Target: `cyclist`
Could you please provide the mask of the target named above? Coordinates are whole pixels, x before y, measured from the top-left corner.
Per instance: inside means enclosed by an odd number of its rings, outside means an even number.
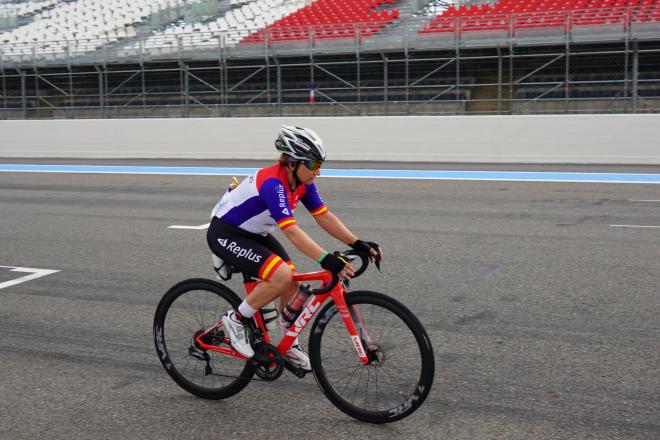
[[[382,260],[383,254],[378,244],[361,240],[330,212],[320,197],[314,182],[326,157],[325,148],[322,141],[312,130],[293,126],[283,126],[274,144],[281,155],[277,163],[259,170],[245,179],[234,190],[228,190],[214,208],[207,236],[209,246],[214,254],[243,273],[245,284],[256,283],[251,292],[236,310],[229,310],[220,317],[229,335],[232,347],[248,359],[254,355],[245,327],[246,322],[260,309],[279,296],[279,313],[300,286],[291,278],[295,268],[283,247],[271,234],[277,226],[298,250],[341,278],[348,278],[354,274],[352,266],[342,259],[326,251],[313,240],[298,226],[294,217],[294,211],[299,200],[316,220],[317,224],[331,236],[374,259]],[[285,355],[285,359],[295,366],[306,371],[311,371],[309,358],[297,340]]]

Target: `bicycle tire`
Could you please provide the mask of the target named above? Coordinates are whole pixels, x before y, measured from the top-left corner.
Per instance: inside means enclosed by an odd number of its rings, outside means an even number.
[[[173,286],[164,294],[157,307],[154,318],[153,331],[154,342],[159,359],[169,375],[181,388],[198,397],[215,400],[229,397],[239,392],[250,383],[254,373],[254,367],[244,361],[244,367],[240,370],[240,364],[235,365],[236,369],[241,371],[236,374],[227,378],[232,380],[225,385],[217,387],[210,387],[199,384],[189,378],[180,369],[184,368],[173,360],[167,345],[168,332],[166,328],[168,315],[174,303],[185,295],[191,296],[192,292],[201,292],[213,299],[214,297],[221,304],[227,303],[227,308],[232,307],[237,308],[241,300],[232,290],[221,284],[211,280],[203,279],[189,279],[180,282]],[[199,328],[190,329],[190,345],[195,331],[211,325],[213,323],[200,323]],[[239,364],[241,360],[217,353],[211,353],[229,361]],[[212,310],[206,314],[212,316],[218,311]],[[200,310],[193,310],[201,316],[202,312],[200,306]],[[226,377],[220,373],[219,377]]]
[[[334,303],[326,304],[314,322],[310,332],[309,344],[310,360],[316,380],[326,397],[339,409],[350,416],[363,421],[373,423],[389,423],[405,418],[418,409],[428,395],[433,382],[435,365],[431,342],[423,326],[411,311],[399,302],[378,292],[361,291],[348,293],[345,297],[349,309],[356,308],[360,314],[370,338],[382,353],[383,360],[363,367],[359,362],[355,347],[350,343],[345,325]],[[395,356],[394,362],[401,357],[403,364],[408,356],[404,351],[413,352],[419,351],[419,375],[413,374],[405,385],[405,397],[394,397],[402,400],[380,410],[378,397],[380,390],[378,386],[379,370],[382,378],[392,373],[385,374],[388,353]],[[357,369],[361,369],[360,381],[366,368],[368,374],[364,401],[363,405],[346,397],[346,388],[356,375]],[[370,368],[374,369],[376,397],[376,409],[362,407],[367,405],[371,372]],[[398,332],[409,345],[385,350],[382,344],[396,345],[397,340],[391,341],[384,337],[386,333],[391,334]],[[393,322],[382,322],[377,319],[369,321],[370,317],[361,314],[373,311],[378,313],[382,310]],[[336,374],[338,379],[333,379],[333,368],[338,363],[346,362],[356,364],[346,368],[340,368]],[[343,391],[339,390],[335,382],[347,377],[351,368],[355,368],[352,375],[348,378]],[[338,350],[333,344],[346,351],[345,355],[333,356]],[[348,361],[333,361],[334,358],[346,358]],[[327,333],[325,346],[332,347],[324,349],[324,336]],[[383,336],[383,341],[374,341]],[[360,386],[358,381],[356,395]],[[388,323],[392,328],[385,327]]]

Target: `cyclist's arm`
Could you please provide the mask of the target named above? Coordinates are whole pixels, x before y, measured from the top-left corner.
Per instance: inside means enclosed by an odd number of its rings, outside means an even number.
[[[356,241],[359,238],[349,230],[343,223],[342,221],[333,214],[328,211],[321,215],[313,216],[319,226],[330,235],[345,244],[350,245]]]
[[[317,260],[326,252],[297,225],[294,225],[282,230],[284,234],[298,250],[307,256],[315,260]]]
[[[326,252],[297,225],[293,225],[281,230],[285,235],[294,245],[297,249],[309,257],[321,263],[321,266],[326,269],[333,270],[323,264],[331,257],[339,262],[340,261],[333,255],[326,255]],[[354,269],[351,264],[341,260],[346,265],[338,272],[339,278],[346,278],[354,276]],[[323,255],[327,257],[321,262],[319,261]]]
[[[326,252],[298,226],[292,212],[283,183],[277,179],[269,178],[262,183],[259,189],[259,193],[267,208],[280,229],[298,250],[312,259],[317,260]]]
[[[330,235],[345,244],[349,245],[355,242],[358,238],[333,214],[329,212],[327,207],[322,200],[314,183],[306,185],[306,192],[301,199],[302,202],[314,218],[318,225]]]

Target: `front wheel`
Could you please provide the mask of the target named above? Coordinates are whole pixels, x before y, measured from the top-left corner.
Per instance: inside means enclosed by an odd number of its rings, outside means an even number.
[[[312,326],[309,345],[310,359],[316,379],[323,392],[334,405],[347,414],[360,420],[373,423],[385,423],[399,420],[412,414],[423,402],[429,393],[434,377],[434,358],[430,340],[421,323],[407,308],[397,301],[380,293],[366,292],[349,292],[345,297],[350,315],[355,323],[370,361],[368,365],[361,364],[354,345],[336,305],[332,302],[322,310]]]

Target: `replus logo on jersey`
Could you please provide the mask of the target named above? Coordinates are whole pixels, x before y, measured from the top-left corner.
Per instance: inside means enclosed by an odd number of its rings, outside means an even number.
[[[276,188],[276,192],[279,200],[279,207],[282,208],[281,212],[285,215],[290,215],[290,213],[288,209],[287,208],[287,199],[286,192],[283,185],[279,184]]]
[[[228,239],[218,239],[218,242],[229,251],[236,255],[239,258],[245,258],[256,263],[260,263],[262,256],[254,253],[253,249],[246,249],[241,247],[234,241],[228,244]]]

